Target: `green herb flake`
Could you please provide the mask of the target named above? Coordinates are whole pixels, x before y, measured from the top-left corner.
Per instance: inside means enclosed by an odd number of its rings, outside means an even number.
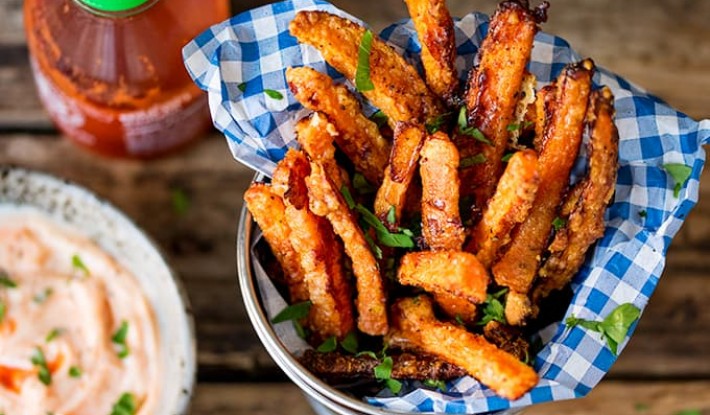
[[[53,293],[54,292],[52,288],[48,287],[39,293],[38,293],[33,296],[33,302],[40,304],[44,303]]]
[[[272,99],[279,100],[283,99],[284,98],[283,94],[278,91],[270,89],[264,89],[264,93],[269,97]]]
[[[90,276],[90,272],[89,270],[84,263],[81,258],[78,254],[74,254],[71,258],[71,262],[74,269],[81,272],[86,276]]]
[[[138,407],[135,396],[131,393],[127,392],[122,394],[118,400],[113,406],[110,415],[135,415],[137,411]]]
[[[505,309],[500,299],[507,293],[507,287],[499,291],[492,294],[487,294],[487,297],[483,305],[483,316],[477,324],[482,326],[485,325],[491,321],[497,321],[504,324],[508,324],[505,317]]]
[[[332,352],[336,350],[337,346],[337,340],[335,336],[330,336],[332,337],[327,338],[322,344],[318,346],[317,351],[323,353]]]
[[[120,359],[124,359],[126,357],[130,354],[130,350],[126,342],[129,326],[127,321],[123,320],[119,328],[114,334],[111,339],[113,343],[119,346],[119,350],[117,354]]]
[[[515,153],[513,152],[512,152],[504,155],[501,159],[502,163],[503,161],[504,163],[509,161]]]
[[[460,160],[459,168],[465,168],[484,163],[486,162],[486,156],[482,153],[480,153],[473,156],[464,158]]]
[[[9,277],[9,276],[6,271],[2,270],[0,270],[0,286],[2,286],[6,288],[15,288],[17,287],[17,283]]]
[[[674,191],[674,197],[677,198],[679,197],[680,191],[685,183],[689,178],[692,172],[692,168],[684,164],[678,163],[670,163],[662,165],[663,169],[667,171],[674,181],[675,182]]]
[[[292,323],[298,337],[305,340],[308,336],[308,332],[298,320],[293,320]]]
[[[685,409],[675,413],[674,415],[702,415],[702,413],[700,410],[696,409]]]
[[[639,217],[644,218],[648,217],[647,216],[647,212],[646,210],[642,210],[638,212]]]
[[[424,386],[437,389],[445,393],[448,389],[447,388],[446,382],[442,380],[427,379],[422,382]]]
[[[68,371],[68,375],[73,378],[77,378],[81,377],[82,373],[82,370],[77,366],[71,366]]]
[[[358,344],[358,340],[356,332],[350,332],[340,343],[341,347],[346,351],[352,354],[357,354]]]
[[[3,322],[7,312],[7,307],[5,303],[1,301],[0,302],[0,325]]]
[[[58,328],[54,328],[49,332],[45,338],[45,343],[49,343],[56,339],[61,333],[62,335],[63,330]]]
[[[392,371],[393,365],[393,360],[391,356],[387,356],[382,359],[381,363],[377,365],[374,369],[374,375],[377,380],[383,380],[390,379]]]
[[[378,110],[368,118],[376,124],[378,128],[382,128],[388,121],[388,117],[383,111],[379,110]]]
[[[371,250],[376,259],[378,259],[378,260],[383,258],[383,253],[381,248],[377,245],[368,232],[363,232],[363,235]]]
[[[171,192],[171,201],[173,210],[178,216],[182,216],[186,215],[190,208],[190,199],[187,194],[183,189],[179,188],[174,188]]]
[[[552,225],[555,231],[559,231],[561,229],[565,226],[567,221],[564,219],[560,217],[554,217],[556,218],[552,221]]]
[[[374,351],[360,351],[354,356],[356,357],[367,356],[373,359],[377,360],[378,358]]]
[[[452,112],[449,112],[439,115],[425,124],[425,127],[428,134],[433,134],[442,129],[441,128],[450,116]]]
[[[276,324],[287,321],[294,320],[299,320],[308,316],[308,314],[312,305],[312,301],[306,301],[287,306],[281,311],[271,320],[272,324]]]
[[[410,248],[414,247],[414,241],[411,236],[401,233],[391,233],[380,220],[379,218],[361,204],[356,204],[355,209],[366,223],[374,228],[379,242],[385,246],[397,248]]]
[[[358,51],[358,59],[355,77],[355,83],[357,91],[364,92],[374,90],[374,85],[370,77],[370,55],[373,38],[373,34],[370,30],[366,30],[361,39]]]
[[[46,359],[43,351],[40,347],[36,347],[34,353],[31,358],[31,362],[38,370],[38,377],[41,382],[46,386],[50,385],[52,380],[51,373],[48,368]]]
[[[347,186],[343,185],[340,189],[340,191],[347,204],[348,208],[353,209],[356,205],[356,204]]]
[[[640,315],[640,311],[637,307],[630,303],[626,303],[619,306],[615,309],[602,321],[593,321],[577,318],[573,316],[567,318],[565,324],[569,327],[581,326],[589,330],[599,332],[602,338],[606,340],[607,344],[614,355],[617,355],[618,346],[625,338],[632,324],[637,320]]]
[[[386,219],[388,223],[392,225],[396,223],[396,215],[395,206],[390,206],[390,209],[388,210],[387,217]]]
[[[402,383],[399,381],[395,379],[386,379],[385,382],[386,387],[391,390],[394,394],[398,394],[401,391],[402,387]]]
[[[360,195],[364,195],[374,193],[377,189],[369,183],[365,177],[360,173],[356,172],[353,176],[352,183],[353,187]]]
[[[521,125],[517,123],[511,123],[506,128],[508,132],[513,132],[519,130],[521,127]]]
[[[247,83],[245,82],[243,82],[238,85],[238,88],[242,93],[246,91],[247,85]]]
[[[477,128],[468,126],[467,114],[465,105],[460,109],[457,123],[459,128],[459,132],[464,135],[470,136],[479,141],[492,146],[492,142],[486,138],[484,134]]]
[[[456,323],[462,326],[465,326],[465,323],[462,318],[459,314],[456,314],[455,319]]]

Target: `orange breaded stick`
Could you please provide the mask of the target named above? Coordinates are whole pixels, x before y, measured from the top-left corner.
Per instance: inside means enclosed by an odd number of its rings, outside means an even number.
[[[480,304],[486,300],[486,292],[489,281],[488,273],[473,254],[461,251],[421,251],[407,253],[402,258],[397,274],[397,279],[401,284],[417,286],[429,292],[448,294],[465,299],[470,302]]]
[[[442,292],[432,293],[435,301],[443,312],[450,317],[466,324],[474,324],[477,320],[478,314],[477,305],[463,298],[450,294]]]
[[[536,197],[527,219],[517,228],[506,251],[492,269],[496,282],[522,294],[527,294],[538,271],[541,253],[546,246],[552,226],[552,222],[558,213],[558,208],[568,187],[570,171],[578,153],[584,126],[584,121],[591,85],[591,78],[594,67],[592,60],[586,60],[579,63],[566,66],[557,82],[555,109],[545,131],[544,143],[538,162],[540,181]]]
[[[469,128],[477,128],[491,144],[484,143],[471,136],[462,134],[458,128],[454,141],[459,149],[461,159],[467,159],[474,156],[483,157],[485,161],[461,169],[461,196],[474,196],[475,204],[479,209],[483,209],[494,191],[498,179],[502,172],[502,158],[508,143],[508,126],[513,120],[525,72],[525,68],[530,58],[534,36],[538,29],[536,15],[516,1],[506,1],[501,3],[491,19],[489,29],[479,51],[480,63],[477,69],[473,69],[469,77],[468,89],[465,98],[468,124]]]
[[[335,148],[333,144],[333,138],[339,134],[336,128],[321,113],[315,112],[303,119],[299,120],[295,128],[298,142],[311,160],[319,162],[323,165],[329,176],[338,189],[349,184],[349,178],[347,172],[336,163],[335,156]]]
[[[453,21],[447,8],[445,0],[405,0],[408,10],[413,22],[421,44],[421,58],[426,77],[426,82],[434,93],[446,101],[451,102],[458,88],[459,81],[455,66],[456,50]]]
[[[396,230],[402,217],[403,209],[407,200],[407,191],[415,174],[421,148],[426,136],[424,128],[421,124],[398,123],[395,129],[394,142],[391,152],[389,162],[385,170],[385,177],[376,195],[374,206],[374,212],[387,227],[392,231]],[[387,220],[389,212],[393,207],[395,211],[395,219],[393,223]]]
[[[356,220],[339,190],[335,188],[326,175],[323,166],[317,162],[311,162],[311,175],[306,180],[309,193],[311,210],[317,215],[326,217],[330,222],[333,228],[343,241],[346,252],[352,261],[352,267],[356,282],[357,291],[356,308],[358,312],[358,327],[362,332],[373,336],[386,334],[388,327],[386,305],[386,296],[382,280],[376,260]]]
[[[304,272],[300,264],[299,255],[293,247],[290,238],[291,230],[286,217],[284,204],[282,199],[274,194],[268,185],[261,183],[252,183],[245,193],[244,198],[247,208],[262,231],[263,235],[284,272],[291,303],[305,301],[309,298],[304,279]]]
[[[394,129],[397,122],[423,122],[444,112],[443,107],[437,96],[430,91],[415,69],[410,65],[388,45],[374,35],[370,52],[370,77],[375,89],[362,93],[366,98],[388,116],[390,124]],[[349,80],[354,82],[358,64],[358,50],[365,31],[363,27],[347,19],[322,11],[300,11],[289,25],[290,33],[303,43],[311,45],[320,51],[326,61]]]
[[[360,104],[344,85],[336,85],[329,76],[307,67],[287,68],[286,77],[290,88],[297,100],[303,104],[306,108],[323,113],[335,128],[331,131],[338,146],[353,163],[356,169],[361,172],[371,183],[381,183],[390,151],[390,143],[382,137],[376,124],[362,114]]]
[[[392,318],[392,329],[386,340],[390,343],[399,344],[407,344],[462,368],[471,376],[492,389],[496,394],[511,400],[518,399],[538,383],[538,375],[531,367],[521,362],[515,357],[490,343],[482,336],[468,332],[465,328],[452,324],[439,321],[434,316],[431,300],[425,296],[398,300],[393,307]]]
[[[309,209],[308,191],[305,182],[306,177],[310,174],[310,164],[302,152],[290,149],[285,157],[277,166],[273,173],[272,186],[275,193],[284,199],[286,218],[291,228],[290,241],[299,256],[310,300],[313,304],[309,316],[309,326],[323,339],[334,336],[341,339],[354,329],[351,299],[351,288],[345,276],[342,264],[342,246],[337,240],[331,226],[326,220],[315,215]]]
[[[480,262],[488,269],[496,258],[499,249],[510,242],[510,233],[515,225],[525,220],[535,198],[539,182],[538,165],[538,158],[534,150],[524,150],[515,153],[510,159],[493,196],[484,210],[482,218],[473,230],[471,239],[467,246],[467,251],[475,253]]]
[[[618,166],[618,132],[614,123],[613,95],[609,88],[605,87],[592,94],[588,116],[588,122],[590,126],[589,165],[587,176],[578,188],[582,190],[572,194],[573,199],[579,194],[569,216],[566,227],[558,231],[551,247],[556,247],[540,271],[540,280],[532,295],[535,300],[548,295],[552,291],[564,287],[572,278],[584,261],[588,247],[604,234],[604,213],[614,192]]]
[[[423,145],[420,156],[420,173],[422,181],[422,199],[421,203],[422,215],[422,230],[425,241],[432,250],[461,250],[466,234],[461,222],[459,207],[459,177],[458,173],[459,161],[459,155],[455,145],[451,142],[446,134],[440,131],[428,137]]]

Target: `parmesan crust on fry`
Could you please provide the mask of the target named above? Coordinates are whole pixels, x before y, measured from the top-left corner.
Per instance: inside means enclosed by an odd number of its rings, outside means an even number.
[[[333,336],[341,339],[354,329],[351,299],[351,288],[345,276],[342,264],[342,246],[337,239],[328,221],[313,214],[309,209],[308,192],[305,182],[306,177],[310,174],[310,165],[304,154],[295,150],[289,150],[285,157],[277,166],[273,173],[272,186],[275,193],[283,198],[286,207],[285,212],[287,220],[291,228],[290,238],[291,244],[298,254],[310,300],[313,304],[309,316],[309,327],[323,339]]]
[[[358,329],[364,333],[375,336],[386,334],[388,327],[386,305],[386,296],[382,280],[376,260],[361,230],[341,194],[333,185],[326,175],[323,167],[320,163],[311,162],[311,175],[306,179],[310,198],[311,210],[317,215],[327,217],[333,228],[343,241],[346,252],[352,261],[353,272],[355,276],[357,291],[356,308],[358,312]]]
[[[584,122],[591,85],[591,78],[594,67],[592,60],[586,60],[579,63],[567,66],[557,81],[555,110],[545,130],[545,141],[538,160],[540,183],[537,193],[528,217],[516,230],[506,251],[492,269],[496,281],[499,285],[506,286],[519,293],[527,294],[538,271],[541,254],[546,246],[553,222],[569,182],[570,171],[577,156],[582,137]]]
[[[443,107],[438,97],[430,91],[415,69],[409,64],[387,44],[375,36],[372,42],[369,59],[370,63],[370,77],[375,89],[362,93],[370,102],[388,116],[390,124],[394,129],[397,122],[423,122],[444,112]],[[328,63],[350,80],[354,81],[357,69],[359,45],[366,29],[347,19],[322,11],[300,11],[289,25],[290,33],[303,43],[311,45],[318,49]]]
[[[335,156],[335,148],[333,145],[333,138],[339,134],[334,126],[320,113],[314,112],[309,116],[299,121],[296,125],[295,129],[298,143],[311,160],[321,163],[336,187],[340,189],[344,186],[348,185],[350,180],[346,171],[338,165]]]
[[[425,131],[423,126],[419,124],[399,123],[395,129],[394,142],[390,156],[389,163],[385,171],[385,177],[376,195],[374,206],[374,212],[390,230],[395,231],[399,225],[407,198],[407,192],[416,171],[417,162],[419,158],[420,150],[425,139]],[[395,212],[395,221],[391,222],[387,220],[389,212],[393,207]]]
[[[285,207],[282,199],[274,194],[268,185],[260,183],[252,183],[244,195],[244,201],[253,218],[259,226],[274,255],[284,271],[286,283],[288,287],[291,303],[301,302],[309,299],[307,288],[304,279],[304,272],[301,266],[298,254],[292,245],[290,237],[291,229],[286,218]]]
[[[455,67],[456,49],[453,21],[446,6],[445,0],[405,0],[408,9],[421,43],[421,58],[426,77],[426,82],[434,92],[447,102],[452,102],[459,84],[457,72]]]
[[[572,278],[584,261],[588,247],[604,234],[604,212],[614,192],[618,165],[618,132],[613,121],[614,113],[612,92],[606,87],[592,94],[587,119],[591,130],[589,148],[589,167],[587,176],[571,195],[573,206],[565,227],[558,232],[551,246],[551,254],[539,273],[541,278],[533,293],[534,300],[547,296],[551,291],[563,288]]]
[[[486,299],[486,292],[489,281],[489,277],[487,272],[473,254],[461,251],[421,251],[407,253],[402,258],[397,274],[398,281],[403,284],[417,286],[429,292],[448,294],[465,299],[470,302],[478,304],[483,303]]]
[[[461,220],[459,209],[459,178],[458,174],[459,160],[459,155],[455,145],[451,142],[446,134],[440,131],[428,137],[422,147],[420,161],[420,173],[422,181],[422,231],[426,242],[432,250],[461,250],[466,235]]]
[[[535,197],[539,183],[538,164],[538,158],[534,150],[527,150],[517,152],[512,156],[497,186],[496,191],[485,209],[482,218],[473,230],[471,239],[467,246],[467,251],[475,253],[480,262],[488,269],[496,258],[499,249],[510,242],[510,233],[514,226],[526,219]]]
[[[482,209],[495,190],[496,183],[502,171],[502,157],[508,144],[508,127],[514,120],[514,114],[518,101],[518,93],[521,89],[527,63],[530,58],[534,36],[538,29],[536,18],[532,12],[516,1],[506,1],[501,3],[491,19],[488,33],[479,50],[480,62],[479,66],[471,71],[465,100],[469,127],[478,129],[491,144],[484,143],[471,136],[462,134],[459,129],[454,139],[463,160],[481,154],[485,161],[461,169],[461,196],[474,196],[477,209]]]
[[[395,303],[392,314],[392,329],[386,338],[389,343],[409,345],[462,368],[470,375],[503,397],[512,400],[518,399],[537,384],[539,379],[535,371],[512,355],[491,344],[482,336],[468,332],[464,327],[439,321],[434,316],[431,300],[425,296],[402,299]]]
[[[353,163],[356,169],[362,173],[371,183],[381,183],[390,150],[390,143],[382,137],[376,124],[362,114],[360,104],[344,85],[336,85],[329,76],[307,67],[287,68],[286,77],[290,88],[297,100],[303,104],[306,108],[323,113],[334,126],[331,131],[338,146]]]

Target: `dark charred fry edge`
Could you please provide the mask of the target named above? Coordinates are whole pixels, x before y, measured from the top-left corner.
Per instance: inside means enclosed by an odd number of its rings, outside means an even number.
[[[357,356],[349,355],[338,352],[321,353],[308,349],[299,359],[300,363],[317,376],[332,382],[340,382],[354,380],[374,380],[374,369],[381,361],[366,355]],[[405,380],[449,380],[465,376],[466,372],[459,367],[422,353],[413,354],[404,352],[404,353],[389,354],[393,361],[391,378]]]
[[[491,321],[484,326],[483,331],[484,337],[499,348],[509,353],[517,358],[521,361],[525,361],[529,358],[530,346],[523,336],[523,332],[519,329],[506,325],[496,321]]]

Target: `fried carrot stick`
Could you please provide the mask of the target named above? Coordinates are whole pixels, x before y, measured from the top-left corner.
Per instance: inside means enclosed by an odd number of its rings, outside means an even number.
[[[488,269],[493,263],[500,248],[510,242],[510,233],[515,225],[525,220],[535,198],[539,182],[538,163],[538,158],[534,150],[524,150],[515,153],[510,159],[493,196],[484,210],[482,218],[473,230],[471,239],[467,246],[467,251],[475,253],[480,262]]]
[[[362,114],[360,104],[344,85],[336,85],[329,76],[307,67],[287,68],[286,77],[290,88],[297,100],[303,104],[306,108],[323,113],[334,126],[333,137],[338,146],[353,163],[356,169],[361,172],[371,183],[381,183],[390,151],[390,143],[382,137],[376,124]]]
[[[375,336],[386,334],[388,327],[386,305],[386,296],[383,283],[376,260],[356,220],[339,190],[335,188],[326,175],[323,166],[317,162],[311,162],[311,174],[306,179],[310,200],[311,210],[317,215],[326,217],[342,240],[347,254],[352,259],[352,267],[356,282],[357,291],[356,308],[358,312],[358,328],[364,333]]]
[[[333,144],[334,137],[339,134],[334,125],[329,122],[325,116],[318,112],[314,112],[309,116],[303,119],[299,120],[295,127],[297,140],[301,147],[306,153],[310,160],[316,161],[322,164],[328,175],[338,189],[348,185],[350,181],[347,172],[337,164],[335,157],[335,148]]]
[[[290,235],[291,229],[286,218],[285,207],[282,199],[274,194],[268,185],[261,183],[253,183],[244,194],[245,203],[252,216],[261,229],[264,237],[271,248],[274,255],[284,271],[286,284],[288,288],[291,303],[301,302],[309,299],[308,292],[304,279],[304,272],[300,264],[299,256],[291,243]]]
[[[565,227],[558,232],[551,246],[551,254],[539,273],[541,278],[533,293],[534,300],[547,296],[551,291],[563,288],[572,278],[584,261],[586,253],[590,245],[604,234],[604,213],[614,192],[618,165],[618,133],[614,123],[613,95],[610,89],[605,87],[592,93],[587,121],[590,127],[589,160],[589,169],[586,177],[578,188],[582,190],[571,194],[575,201]]]
[[[466,235],[461,220],[459,209],[459,178],[458,174],[459,156],[456,146],[452,143],[444,132],[439,131],[428,137],[422,147],[420,161],[420,173],[422,181],[422,231],[426,242],[432,250],[461,250]]]
[[[415,174],[421,148],[426,136],[424,128],[421,124],[398,123],[394,136],[394,141],[388,164],[385,170],[385,177],[377,193],[374,205],[374,212],[390,230],[395,231],[401,221],[403,210],[407,200],[407,191]],[[389,212],[394,207],[395,221],[388,221]]]
[[[298,254],[310,300],[313,304],[309,316],[309,327],[323,339],[333,336],[341,339],[354,329],[351,300],[351,288],[345,276],[342,264],[342,246],[337,239],[328,221],[313,214],[309,209],[308,191],[305,180],[310,173],[310,165],[302,151],[290,150],[273,172],[272,188],[276,194],[284,199],[286,218],[291,228],[290,238],[291,244]]]
[[[437,320],[434,315],[431,300],[425,296],[398,300],[393,307],[392,318],[393,327],[386,339],[389,343],[408,344],[442,360],[461,367],[470,375],[503,397],[512,400],[519,398],[537,384],[538,376],[535,371],[512,355],[491,344],[482,336],[468,332],[465,328]]]
[[[484,208],[486,202],[495,190],[495,186],[502,171],[502,157],[508,143],[508,127],[513,121],[527,63],[530,58],[534,36],[538,29],[535,13],[516,1],[506,1],[501,3],[491,19],[487,36],[483,41],[479,52],[480,60],[479,66],[471,71],[465,98],[468,128],[477,129],[480,133],[478,141],[476,135],[464,134],[459,127],[453,139],[459,149],[462,160],[477,156],[482,158],[483,162],[461,168],[461,197],[474,196],[476,206],[480,209]],[[480,141],[480,137],[484,138],[488,143]]]
[[[526,294],[529,290],[538,270],[541,254],[547,243],[554,219],[558,213],[558,208],[568,187],[570,171],[578,153],[583,131],[585,114],[591,87],[591,78],[594,67],[592,60],[587,60],[567,66],[558,80],[553,115],[545,130],[545,141],[538,162],[540,181],[537,193],[528,217],[516,230],[506,251],[492,269],[496,282],[500,285],[506,286],[519,293]]]
[[[430,91],[415,69],[382,40],[374,35],[369,56],[370,78],[374,86],[373,90],[362,92],[365,97],[388,116],[390,124],[394,129],[397,122],[423,122],[444,112],[443,107],[438,97]],[[328,63],[341,73],[349,80],[354,82],[358,64],[358,50],[366,29],[347,19],[322,11],[300,11],[289,25],[290,32],[300,42],[308,44],[318,49]]]
[[[445,0],[405,0],[421,44],[421,58],[426,77],[426,82],[437,95],[447,102],[452,102],[459,83],[455,66],[456,50],[453,21],[447,8]]]

